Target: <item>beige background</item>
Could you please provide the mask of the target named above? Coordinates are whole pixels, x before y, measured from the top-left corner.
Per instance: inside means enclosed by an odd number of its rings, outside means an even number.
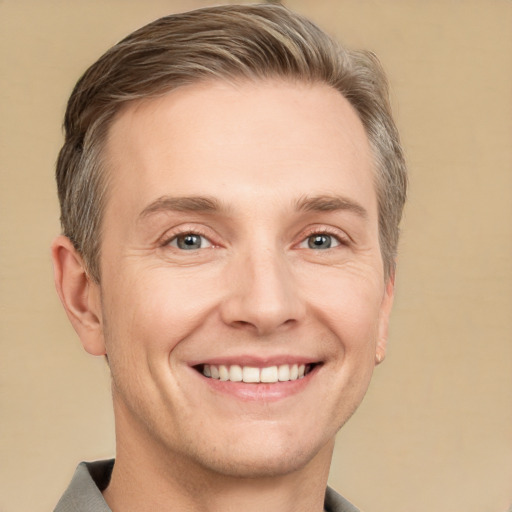
[[[321,2],[290,0],[284,3],[310,16],[349,45],[374,49],[390,74],[393,100],[411,171],[410,200],[405,217],[389,356],[377,371],[365,402],[339,436],[330,483],[367,512],[504,512],[512,501],[512,2],[508,0],[334,0]],[[207,1],[121,0],[0,0],[0,343],[0,512],[50,511],[70,479],[78,460],[113,456],[113,427],[107,370],[103,361],[84,354],[54,294],[48,246],[60,227],[52,170],[61,141],[60,126],[66,100],[79,74],[109,46],[140,25],[166,13],[212,3]]]

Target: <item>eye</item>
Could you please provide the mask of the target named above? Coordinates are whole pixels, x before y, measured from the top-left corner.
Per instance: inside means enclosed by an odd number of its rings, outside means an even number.
[[[201,235],[194,233],[184,233],[174,237],[169,241],[167,245],[177,248],[181,250],[196,250],[211,247],[212,243],[205,237]]]
[[[323,250],[328,249],[339,246],[340,242],[335,236],[324,233],[317,233],[307,237],[300,245],[301,248],[306,248],[317,250]]]

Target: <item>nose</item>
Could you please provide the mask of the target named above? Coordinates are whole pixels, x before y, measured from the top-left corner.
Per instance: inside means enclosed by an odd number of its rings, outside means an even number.
[[[260,336],[265,336],[277,331],[289,328],[299,322],[303,317],[305,310],[304,304],[300,296],[295,277],[285,256],[268,250],[249,254],[230,265],[227,278],[229,282],[226,287],[228,292],[221,306],[221,314],[223,322],[233,327],[251,331]]]

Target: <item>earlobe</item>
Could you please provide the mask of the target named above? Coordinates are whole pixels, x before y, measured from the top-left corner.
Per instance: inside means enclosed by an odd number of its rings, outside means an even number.
[[[106,351],[104,341],[102,324],[99,285],[94,282],[87,273],[82,258],[68,238],[64,236],[58,236],[52,244],[51,250],[54,272],[55,287],[69,319],[80,339],[85,350],[93,355],[105,355]]]
[[[394,286],[395,278],[394,273],[388,278],[384,295],[381,306],[378,338],[376,343],[375,364],[378,365],[385,359],[387,348],[388,339],[389,319],[393,303],[394,295]]]

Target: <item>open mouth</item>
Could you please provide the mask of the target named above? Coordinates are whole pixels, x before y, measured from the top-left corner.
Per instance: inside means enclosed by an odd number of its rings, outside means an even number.
[[[294,381],[303,378],[311,372],[320,363],[311,363],[307,364],[286,364],[264,367],[260,367],[233,365],[223,365],[203,364],[193,367],[204,376],[208,378],[224,381],[251,383],[272,383]]]

